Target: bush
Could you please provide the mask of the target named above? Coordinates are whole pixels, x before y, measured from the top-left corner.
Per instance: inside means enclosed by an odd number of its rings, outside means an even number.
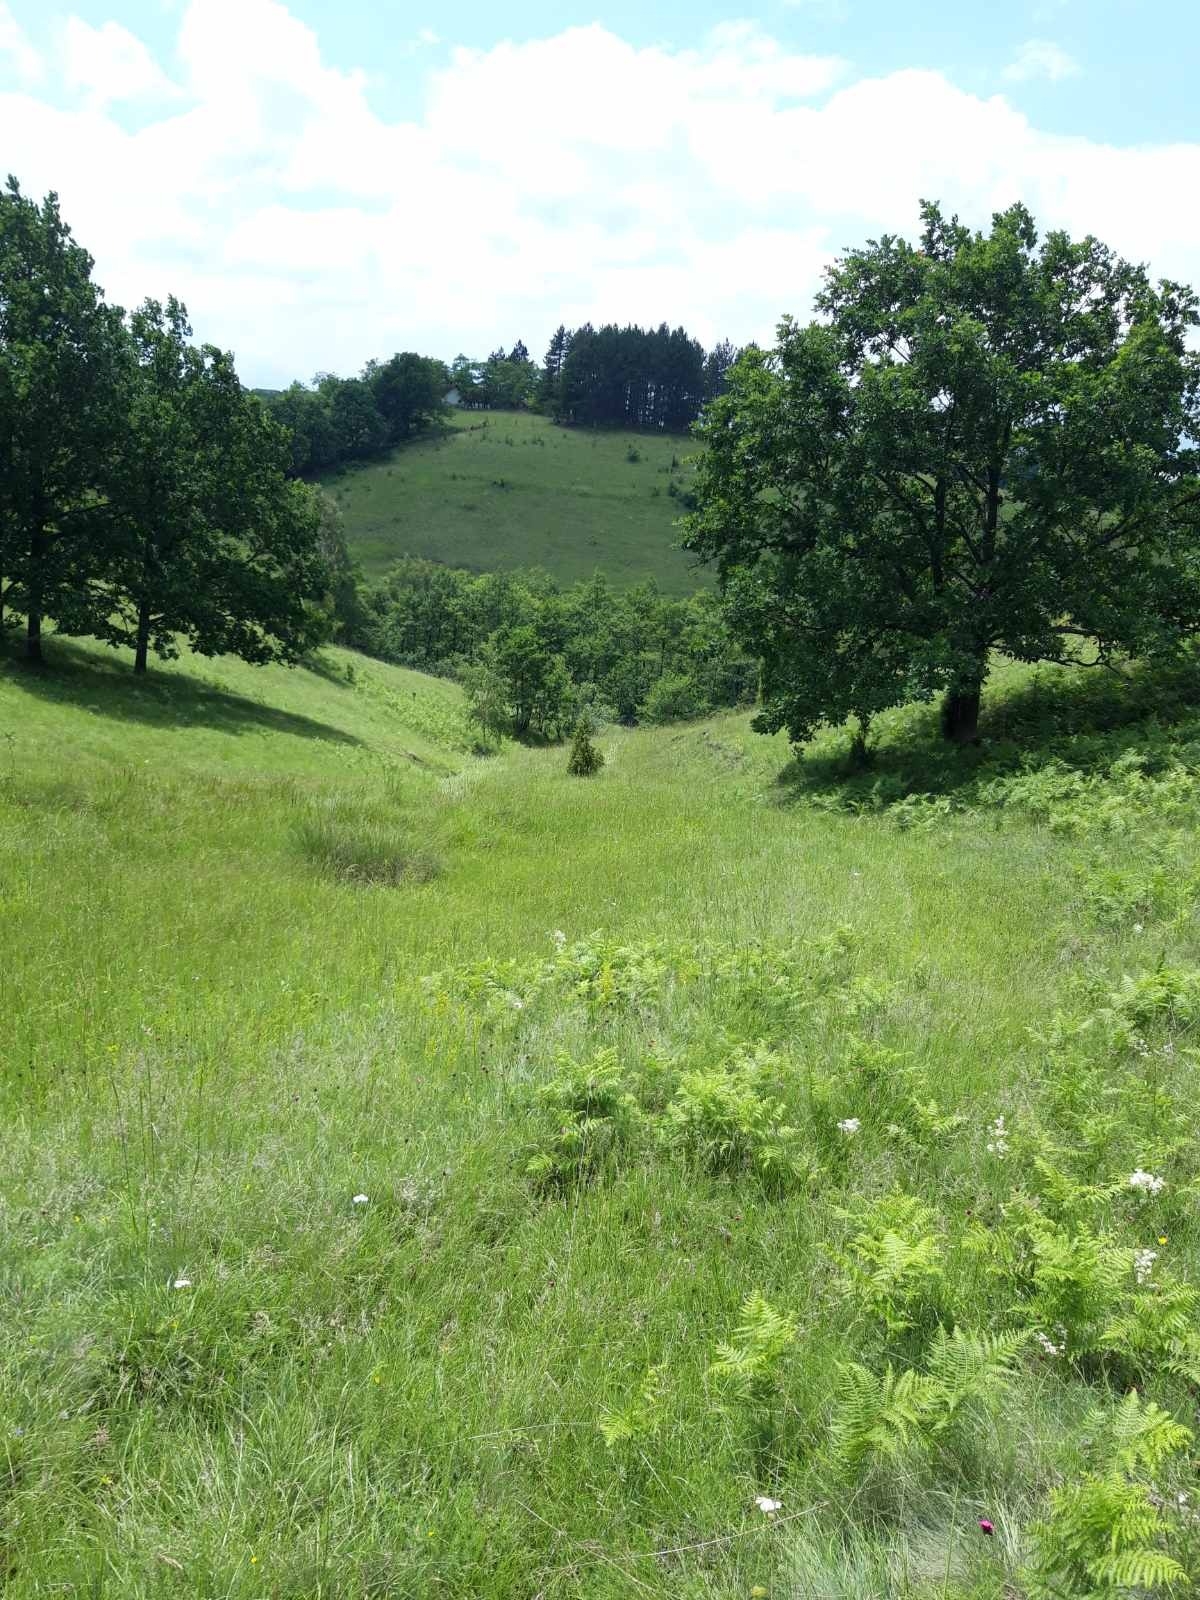
[[[692,677],[687,675],[665,675],[657,680],[649,690],[642,705],[642,713],[646,720],[653,723],[663,723],[694,718],[702,715],[711,709],[700,688]]]
[[[604,766],[604,756],[593,744],[590,735],[588,718],[581,717],[576,727],[571,751],[568,762],[568,773],[575,776],[585,777],[595,775]]]

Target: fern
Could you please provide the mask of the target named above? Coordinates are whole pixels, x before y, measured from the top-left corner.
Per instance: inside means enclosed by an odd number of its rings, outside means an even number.
[[[1135,1293],[1126,1306],[1101,1330],[1100,1341],[1110,1351],[1127,1362],[1133,1376],[1144,1378],[1156,1371],[1168,1371],[1194,1384],[1200,1384],[1200,1337],[1196,1325],[1200,1291],[1192,1287],[1163,1281],[1154,1290]]]
[[[598,1421],[598,1426],[607,1447],[611,1450],[624,1443],[654,1438],[661,1429],[664,1415],[666,1391],[666,1365],[657,1365],[647,1370],[634,1400],[623,1410],[604,1409]]]
[[[880,1378],[858,1363],[841,1364],[831,1434],[835,1452],[846,1465],[854,1469],[868,1460],[894,1462],[931,1439],[934,1423],[944,1405],[944,1390],[937,1380],[910,1369],[896,1373],[890,1364]]]
[[[1002,1395],[1014,1375],[1014,1364],[1029,1338],[1023,1331],[1007,1331],[995,1334],[969,1332],[957,1326],[951,1334],[939,1327],[932,1340],[927,1361],[930,1376],[942,1387],[945,1425],[952,1421],[962,1406],[973,1400],[988,1400]]]
[[[1165,1545],[1172,1530],[1160,1512],[1161,1502],[1143,1474],[1161,1473],[1190,1442],[1192,1432],[1132,1390],[1103,1424],[1101,1444],[1110,1452],[1105,1470],[1052,1492],[1049,1516],[1030,1530],[1036,1559],[1028,1575],[1031,1600],[1116,1600],[1123,1595],[1149,1595],[1187,1579],[1185,1568]]]
[[[795,1342],[798,1330],[792,1319],[774,1309],[760,1293],[754,1293],[745,1301],[741,1310],[741,1322],[735,1330],[732,1342],[717,1345],[716,1358],[710,1365],[709,1374],[728,1399],[749,1406],[761,1406],[769,1401],[777,1388],[782,1361]]]
[[[852,1238],[845,1261],[854,1295],[871,1315],[881,1318],[891,1333],[902,1332],[912,1326],[911,1313],[941,1275],[941,1248],[938,1238],[929,1231],[933,1222],[933,1211],[911,1196],[892,1196],[877,1202],[863,1216],[864,1227]]]
[[[1187,1446],[1192,1438],[1192,1430],[1173,1420],[1156,1402],[1143,1402],[1137,1392],[1131,1390],[1120,1403],[1112,1417],[1109,1428],[1115,1463],[1122,1471],[1131,1473],[1141,1468],[1152,1474]]]

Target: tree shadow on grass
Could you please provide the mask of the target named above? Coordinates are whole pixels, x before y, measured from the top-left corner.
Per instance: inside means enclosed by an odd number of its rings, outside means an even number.
[[[959,749],[941,738],[938,707],[932,705],[908,707],[887,717],[865,767],[853,763],[849,736],[822,740],[813,748],[798,751],[777,778],[776,799],[782,805],[813,803],[839,811],[879,811],[910,796],[970,798],[979,785],[1006,774],[1054,765],[1083,773],[1102,771],[1131,749],[1144,755],[1146,771],[1175,762],[1200,767],[1200,662],[1196,660],[1161,668],[1137,667],[1120,672],[1042,666],[1012,686],[995,685],[985,699],[979,743]]]
[[[41,701],[78,706],[111,719],[169,729],[204,727],[230,735],[267,731],[348,745],[361,745],[359,738],[327,723],[261,703],[191,676],[173,672],[134,677],[128,665],[115,659],[110,662],[57,635],[46,642],[47,665],[33,669],[0,647],[0,678]]]

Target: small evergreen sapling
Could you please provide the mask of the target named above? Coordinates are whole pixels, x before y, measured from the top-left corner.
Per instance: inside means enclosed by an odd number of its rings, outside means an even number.
[[[576,727],[568,763],[568,774],[580,777],[587,777],[596,774],[604,764],[603,754],[592,743],[588,717],[581,717]]]

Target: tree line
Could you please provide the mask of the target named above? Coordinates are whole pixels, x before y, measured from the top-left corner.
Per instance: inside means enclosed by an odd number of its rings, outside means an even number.
[[[356,378],[319,373],[309,386],[297,380],[284,391],[257,391],[271,415],[290,432],[292,474],[308,478],[384,454],[438,420],[447,399],[466,409],[536,410],[564,424],[685,432],[697,421],[704,405],[724,391],[728,374],[739,352],[726,340],[708,351],[682,328],[603,325],[598,330],[589,323],[571,332],[561,325],[552,338],[540,368],[520,338],[508,351],[500,346],[482,361],[460,353],[451,364],[412,352],[398,353],[386,361],[371,360]]]
[[[230,356],[211,345],[194,346],[183,305],[149,300],[131,314],[107,303],[92,277],[93,261],[62,220],[55,194],[37,204],[10,177],[0,197],[0,629],[23,618],[27,659],[41,662],[44,623],[134,650],[136,672],[145,672],[150,652],[170,658],[182,637],[200,654],[235,653],[250,661],[295,660],[328,635],[331,624],[329,522],[317,492],[291,479],[289,435],[239,382]]]
[[[399,561],[378,584],[357,590],[344,618],[344,639],[376,657],[424,671],[457,676],[466,687],[473,716],[487,736],[561,738],[585,713],[597,720],[669,721],[755,700],[758,668],[733,639],[714,591],[703,590],[683,600],[665,597],[651,580],[622,591],[612,587],[602,574],[563,589],[544,571],[478,574],[414,557]]]
[[[314,477],[344,465],[383,454],[424,429],[441,415],[452,378],[444,362],[412,352],[402,352],[385,361],[371,360],[358,377],[342,378],[330,373],[319,373],[310,387],[297,381],[280,393],[259,392],[269,414],[288,431],[290,439],[290,470],[296,477]]]

